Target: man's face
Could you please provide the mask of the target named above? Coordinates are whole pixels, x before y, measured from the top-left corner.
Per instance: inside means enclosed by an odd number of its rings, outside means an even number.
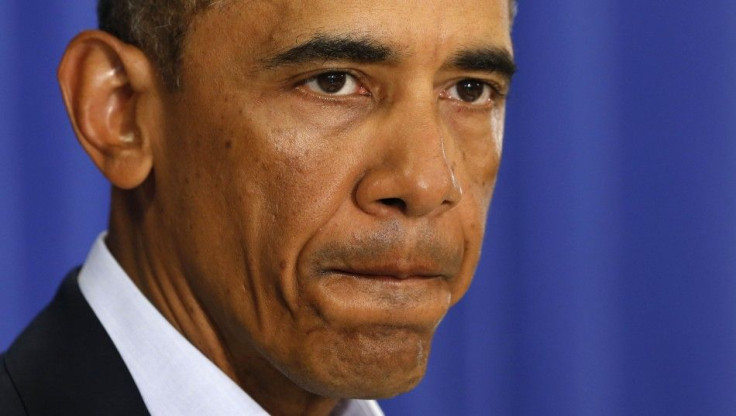
[[[186,40],[182,63],[182,91],[164,95],[162,139],[154,144],[154,180],[162,251],[169,253],[168,265],[192,286],[245,384],[270,371],[310,392],[329,397],[384,397],[408,390],[422,378],[433,333],[447,311],[466,292],[478,260],[487,212],[499,166],[508,75],[504,73],[511,49],[507,0],[232,1],[198,15]]]

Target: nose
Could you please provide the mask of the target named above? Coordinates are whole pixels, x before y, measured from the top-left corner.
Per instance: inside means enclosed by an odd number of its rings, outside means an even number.
[[[437,110],[431,105],[422,106],[410,105],[406,111],[392,111],[381,125],[375,141],[377,146],[375,150],[380,156],[361,179],[356,188],[356,200],[360,208],[368,214],[379,216],[386,216],[400,214],[410,217],[417,217],[437,215],[455,206],[462,199],[462,190],[453,165],[452,154],[455,149],[445,133]]]

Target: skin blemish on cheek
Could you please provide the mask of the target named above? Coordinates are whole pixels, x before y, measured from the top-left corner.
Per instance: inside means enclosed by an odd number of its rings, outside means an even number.
[[[227,140],[225,143],[226,150],[227,149],[232,149],[233,145],[233,144],[232,140]]]
[[[462,150],[462,157],[464,162],[467,161],[467,152],[464,150]]]

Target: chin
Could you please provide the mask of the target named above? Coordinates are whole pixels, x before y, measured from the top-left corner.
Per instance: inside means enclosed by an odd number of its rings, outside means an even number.
[[[309,369],[306,374],[296,375],[296,382],[309,391],[322,397],[372,399],[389,398],[413,389],[425,375],[432,334],[423,334],[404,328],[377,327],[368,329],[364,328],[340,334],[329,342],[319,342],[320,347],[306,352],[308,359],[303,368]]]

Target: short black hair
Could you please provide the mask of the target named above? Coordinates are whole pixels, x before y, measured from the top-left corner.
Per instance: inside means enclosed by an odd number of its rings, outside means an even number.
[[[99,28],[115,36],[125,42],[139,47],[155,64],[164,83],[174,89],[178,88],[180,83],[178,71],[184,41],[193,17],[199,12],[211,5],[216,0],[98,0],[97,11]]]

